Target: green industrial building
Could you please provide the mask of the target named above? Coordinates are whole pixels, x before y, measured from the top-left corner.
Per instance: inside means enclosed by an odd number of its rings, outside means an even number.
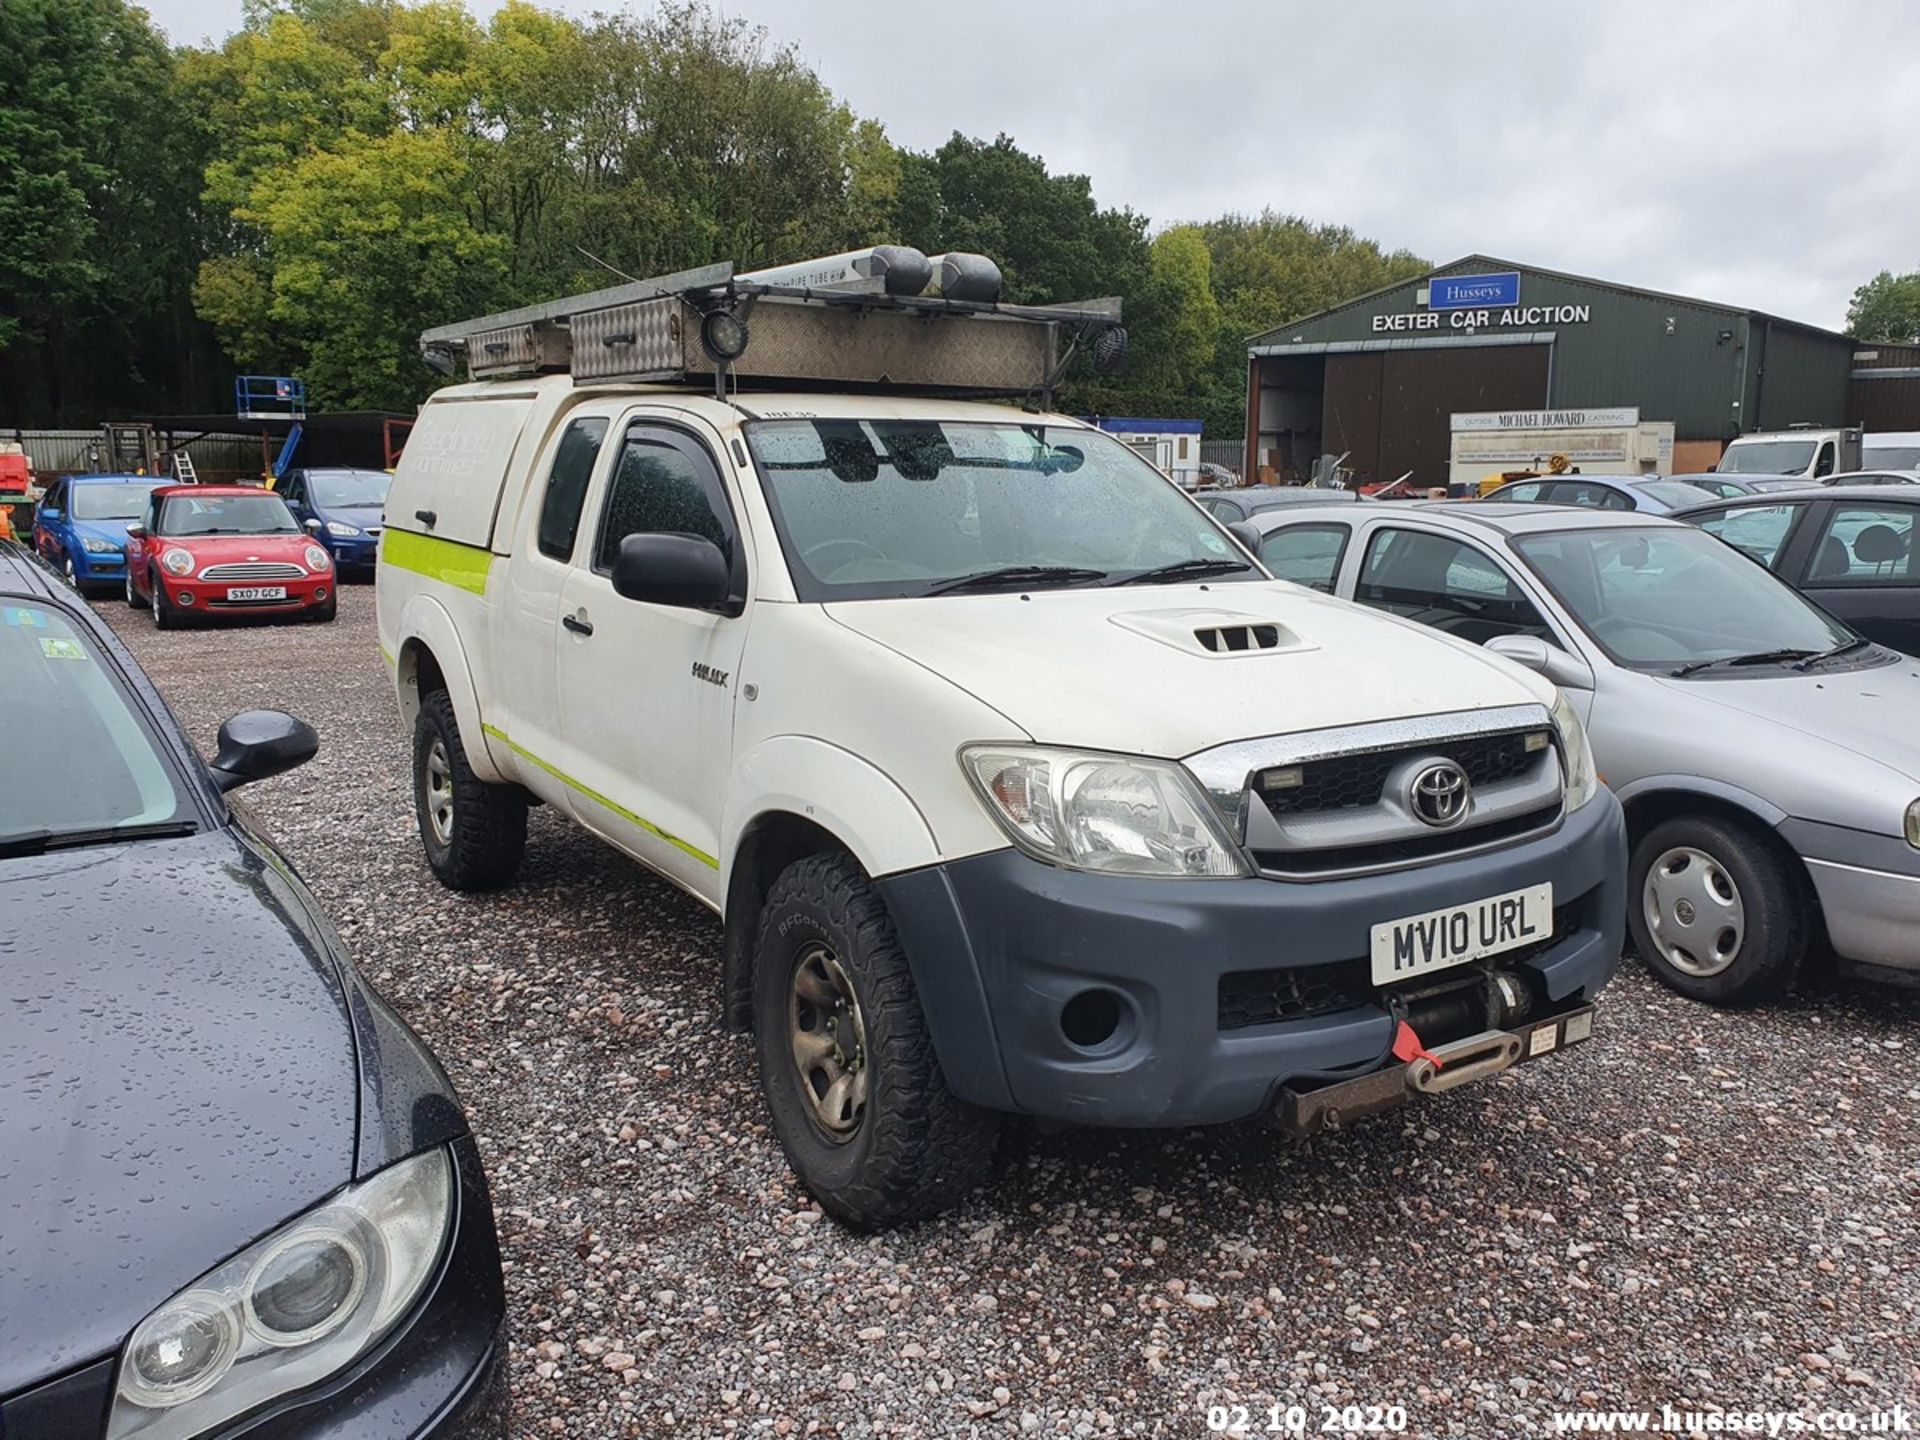
[[[1283,483],[1302,479],[1320,454],[1342,454],[1359,484],[1407,476],[1417,485],[1445,482],[1452,415],[1468,412],[1584,410],[1634,406],[1645,421],[1674,423],[1674,471],[1707,469],[1732,437],[1749,431],[1860,423],[1869,400],[1884,405],[1896,390],[1866,383],[1876,355],[1843,335],[1779,317],[1473,255],[1249,339],[1247,475]],[[1920,387],[1911,369],[1893,380],[1902,394]]]

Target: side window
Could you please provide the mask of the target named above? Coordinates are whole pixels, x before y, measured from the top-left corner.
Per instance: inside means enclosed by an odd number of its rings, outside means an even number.
[[[1813,473],[1814,478],[1823,477],[1832,474],[1835,468],[1836,451],[1833,442],[1829,441],[1821,445]]]
[[[1527,481],[1507,486],[1490,498],[1506,501],[1529,503],[1541,500],[1544,486],[1542,481]]]
[[[560,438],[543,498],[537,534],[537,545],[542,554],[563,561],[571,559],[590,476],[609,422],[605,417],[585,417],[572,420]]]
[[[1379,530],[1369,544],[1355,598],[1360,602],[1415,620],[1476,643],[1511,634],[1533,635],[1555,644],[1553,634],[1537,610],[1496,562],[1476,548],[1443,535],[1391,528]]]
[[[42,499],[41,508],[48,511],[59,511],[65,509],[68,484],[65,480],[55,480]]]
[[[1220,499],[1215,499],[1204,502],[1207,509],[1223,523],[1233,523],[1246,519],[1246,511],[1236,502]]]
[[[1775,568],[1798,507],[1789,505],[1737,507],[1691,518],[1696,525],[1737,548],[1770,568]]]
[[[1816,543],[1809,583],[1830,586],[1863,586],[1908,585],[1920,583],[1920,570],[1915,567],[1915,520],[1920,508],[1903,506],[1877,506],[1835,503]]]
[[[607,493],[594,560],[595,571],[610,573],[622,539],[637,533],[691,534],[711,540],[731,560],[733,553],[732,517],[714,463],[696,443],[669,432],[638,425],[628,429]]]
[[[1347,527],[1338,525],[1302,525],[1279,530],[1267,536],[1260,546],[1260,557],[1276,577],[1332,594],[1350,532]]]

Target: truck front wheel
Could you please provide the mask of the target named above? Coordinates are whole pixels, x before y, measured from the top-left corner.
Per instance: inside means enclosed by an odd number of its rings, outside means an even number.
[[[520,866],[526,842],[527,806],[524,793],[514,786],[482,782],[468,762],[451,700],[443,689],[423,695],[414,729],[413,782],[417,821],[430,868],[441,882],[456,890],[479,892],[509,884]]]
[[[984,1178],[991,1165],[999,1117],[955,1098],[943,1079],[905,955],[884,906],[858,865],[844,854],[819,854],[796,861],[776,879],[765,902],[756,943],[753,983],[754,1033],[761,1079],[776,1133],[796,1175],[827,1212],[850,1227],[870,1229],[926,1218],[953,1207]]]

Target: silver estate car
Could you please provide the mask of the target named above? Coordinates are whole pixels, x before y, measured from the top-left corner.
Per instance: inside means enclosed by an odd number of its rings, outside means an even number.
[[[1713,1004],[1750,1003],[1787,986],[1810,949],[1824,940],[1843,969],[1883,981],[1920,982],[1920,662],[1864,640],[1731,546],[1684,523],[1653,516],[1539,505],[1437,502],[1387,507],[1302,507],[1249,517],[1274,575],[1402,616],[1506,656],[1553,679],[1585,717],[1601,772],[1625,805],[1630,831],[1629,925],[1638,951],[1673,990]]]

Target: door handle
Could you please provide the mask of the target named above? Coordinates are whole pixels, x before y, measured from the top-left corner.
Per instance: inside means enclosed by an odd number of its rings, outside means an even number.
[[[592,636],[594,628],[591,622],[581,613],[562,616],[562,624],[571,631],[583,636]]]

